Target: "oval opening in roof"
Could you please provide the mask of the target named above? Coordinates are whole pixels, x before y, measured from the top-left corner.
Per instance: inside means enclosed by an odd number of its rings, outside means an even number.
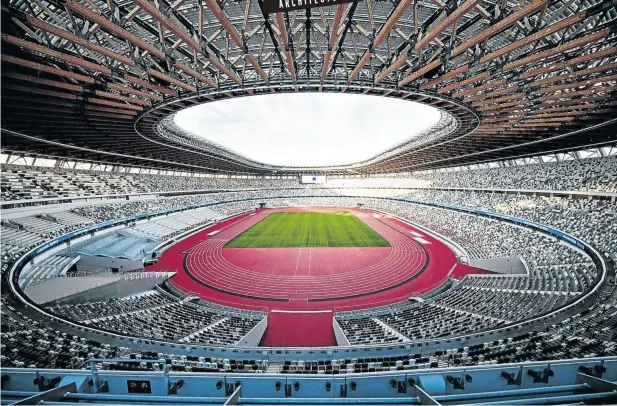
[[[184,109],[174,116],[174,123],[183,130],[224,147],[250,159],[264,164],[282,166],[328,166],[352,164],[369,159],[403,142],[418,136],[438,122],[441,116],[440,110],[434,107],[415,102],[379,96],[332,93],[308,93],[284,93],[234,98],[201,104]]]

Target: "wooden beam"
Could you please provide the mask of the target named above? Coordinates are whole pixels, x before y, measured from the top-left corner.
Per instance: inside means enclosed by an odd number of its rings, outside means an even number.
[[[521,9],[509,15],[495,24],[489,27],[458,46],[452,51],[451,57],[455,57],[461,54],[471,47],[481,43],[507,29],[514,25],[517,21],[538,11],[545,7],[548,0],[534,0]]]
[[[520,89],[518,86],[512,86],[501,89],[488,93],[483,93],[473,96],[465,97],[463,101],[467,103],[474,101],[487,99],[504,95],[516,92]],[[486,87],[486,89],[493,88],[496,86],[492,86],[490,87]],[[494,83],[496,82],[491,82]]]
[[[140,91],[129,87],[113,83],[107,83],[106,88],[113,89],[123,93],[131,94],[158,101],[164,101],[163,97],[149,93]]]
[[[118,95],[114,93],[102,91],[100,90],[95,90],[95,94],[99,96],[127,102],[141,105],[145,106],[149,106],[152,104],[148,101],[146,101],[136,98]]]
[[[196,92],[196,88],[185,83],[166,74],[150,67],[147,72],[151,75],[168,82],[184,89],[190,92]]]
[[[167,94],[174,97],[178,95],[178,92],[172,90],[168,88],[154,84],[136,77],[127,74],[124,77],[125,80],[131,83],[139,85],[162,93]]]
[[[412,3],[413,0],[401,0],[398,4],[394,11],[392,13],[387,20],[379,30],[377,34],[373,43],[373,47],[377,47],[383,43],[394,26],[409,7]],[[478,1],[476,0],[467,0],[470,1]]]
[[[591,42],[596,41],[605,37],[610,33],[610,29],[605,29],[594,33],[565,43],[550,49],[532,54],[527,57],[521,58],[505,65],[503,69],[505,71],[511,70],[519,67],[528,65],[539,60],[559,54],[570,49],[585,45]]]
[[[197,52],[201,52],[199,44],[183,29],[174,24],[170,19],[157,9],[155,5],[146,0],[134,0],[134,4],[153,17],[157,21],[167,28],[172,33],[195,51]]]
[[[118,109],[109,108],[96,106],[97,105],[86,105],[84,109],[89,110],[99,111],[118,114],[134,116],[138,114],[138,112],[137,111]]]
[[[427,45],[449,27],[456,23],[456,21],[471,10],[478,4],[478,0],[467,0],[458,7],[449,15],[439,23],[436,27],[431,30],[422,38],[418,41],[415,47],[416,52],[419,52]]]
[[[28,15],[27,17],[27,21],[30,25],[67,40],[75,44],[83,47],[120,62],[128,66],[135,66],[136,64],[133,60],[122,55],[116,52],[89,41],[83,38],[79,37],[60,28],[44,22],[32,16]]]
[[[2,41],[30,50],[30,51],[40,53],[58,59],[63,62],[67,62],[84,68],[100,72],[111,76],[111,70],[98,64],[92,63],[71,55],[53,50],[41,45],[28,41],[6,34],[1,34]]]
[[[52,67],[42,64],[9,55],[1,54],[2,61],[30,68],[39,71],[57,75],[80,81],[87,83],[94,83],[94,79],[91,77]]]
[[[352,72],[348,81],[350,83],[352,82],[372,56],[372,49],[373,49],[381,45],[400,18],[411,4],[413,0],[402,0],[388,18],[386,22],[382,25],[377,34],[371,48],[366,50],[362,55],[361,59]],[[391,72],[399,67],[401,63],[398,59],[395,63],[397,67],[390,69],[392,66],[385,70]],[[388,73],[385,76],[379,75],[379,82],[389,75]]]
[[[466,72],[470,69],[468,65],[464,65],[460,67],[450,71],[436,78],[424,83],[420,85],[419,89],[422,90],[426,89],[457,76],[458,75]]]
[[[532,77],[545,73],[559,70],[563,69],[569,66],[573,66],[578,64],[584,62],[613,55],[617,52],[617,47],[612,47],[600,51],[592,52],[586,55],[581,56],[576,58],[569,59],[559,63],[547,65],[547,66],[533,70],[523,72],[520,76],[521,79]]]
[[[490,72],[483,72],[483,73],[476,75],[464,80],[456,82],[452,84],[439,89],[438,89],[437,93],[440,94],[446,93],[460,88],[476,82],[485,80],[491,77]]]
[[[406,85],[419,77],[432,70],[438,67],[442,64],[441,60],[435,59],[434,61],[416,71],[399,82],[399,86],[401,87]]]
[[[553,83],[558,82],[564,80],[573,79],[595,73],[603,72],[609,70],[617,69],[617,62],[598,66],[592,68],[584,69],[570,73],[563,74],[551,77],[545,79],[537,80],[531,83],[532,86],[539,86]]]
[[[45,79],[33,76],[6,70],[2,72],[2,76],[8,77],[33,83],[43,84],[48,86],[55,87],[78,92],[83,92],[83,87],[78,85],[68,84],[68,83]]]
[[[402,54],[384,70],[376,77],[375,82],[377,84],[387,77],[393,72],[398,69],[406,63],[408,58],[406,54]]]
[[[359,73],[363,67],[368,61],[372,56],[372,53],[368,52],[365,52],[362,56],[359,62],[356,66],[352,71],[349,78],[348,79],[348,83],[351,83],[354,79]]]
[[[545,96],[539,98],[540,101],[547,101],[557,99],[562,99],[564,98],[569,99],[575,97],[588,95],[598,93],[607,93],[615,90],[617,88],[616,84],[611,86],[603,87],[593,87],[588,89],[576,91],[566,92],[562,92],[558,94],[549,95]]]
[[[482,64],[509,53],[514,50],[528,45],[556,32],[570,27],[575,24],[584,20],[587,15],[584,11],[576,14],[557,23],[547,27],[533,34],[523,38],[484,56],[480,59],[480,63]]]
[[[207,84],[215,89],[218,89],[216,82],[210,78],[202,74],[197,72],[191,68],[181,63],[177,63],[173,66],[177,68],[201,82]]]
[[[143,110],[143,108],[138,106],[135,106],[128,104],[113,102],[106,100],[93,97],[89,97],[89,98],[85,100],[90,103],[93,103],[102,105],[106,105],[112,107],[116,107],[124,109],[128,109],[132,110],[139,111]]]
[[[253,54],[246,49],[244,42],[237,30],[231,23],[226,15],[219,5],[216,0],[204,0],[210,10],[228,33],[230,37],[238,47],[244,51],[249,62],[265,83],[268,83],[268,76],[262,68]],[[135,0],[139,2],[144,2],[147,0]]]
[[[508,83],[506,79],[500,79],[490,82],[486,83],[482,85],[462,91],[453,94],[452,97],[457,97],[457,98],[461,97],[481,91],[498,87],[502,86]]]
[[[48,90],[39,88],[23,86],[16,85],[10,84],[3,84],[2,88],[7,89],[25,92],[27,93],[38,94],[54,97],[72,100],[77,100],[77,96],[73,94]]]
[[[75,0],[66,0],[66,7],[85,18],[99,25],[116,36],[126,40],[132,44],[147,51],[152,55],[156,56],[161,59],[165,60],[165,55],[162,51],[121,27],[110,21],[102,15],[79,3]]]

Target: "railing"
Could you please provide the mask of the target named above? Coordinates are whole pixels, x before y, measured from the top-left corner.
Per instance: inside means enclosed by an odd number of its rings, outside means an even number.
[[[13,404],[68,404],[72,402],[95,402],[99,404],[259,404],[283,405],[304,404],[308,405],[411,404],[433,405],[450,404],[543,404],[614,404],[617,387],[617,357],[540,361],[492,365],[434,368],[383,372],[313,375],[294,374],[210,372],[206,373],[172,372],[164,360],[91,359],[87,370],[46,369],[38,368],[3,368],[2,374],[6,377],[1,394],[4,403],[18,402]],[[123,364],[142,369],[122,370],[107,370],[102,367],[105,362],[122,368]],[[158,370],[152,370],[155,363]]]
[[[34,277],[30,278],[26,277],[22,278],[20,276],[20,282],[23,281],[30,287],[53,279],[62,278],[74,278],[92,276],[102,276],[107,274],[111,274],[111,268],[100,268],[95,270],[87,271],[73,272],[64,274],[52,275],[45,277]]]
[[[235,307],[237,303],[225,300],[217,299],[216,302],[205,302],[209,304],[207,305],[212,305],[216,308],[219,304],[221,309],[229,308],[234,312],[241,312],[242,309]],[[184,297],[194,297],[198,298],[202,301],[202,293],[182,288],[174,284],[174,288],[175,288],[182,292],[187,296]],[[247,304],[243,304],[244,307],[249,308],[248,310],[263,312],[268,312],[268,307]]]

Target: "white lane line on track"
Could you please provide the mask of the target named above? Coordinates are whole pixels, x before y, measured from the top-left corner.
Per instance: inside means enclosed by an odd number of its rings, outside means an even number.
[[[301,252],[302,248],[299,248],[297,260],[296,266],[294,272],[294,276],[296,276],[297,270],[298,267],[301,254]]]

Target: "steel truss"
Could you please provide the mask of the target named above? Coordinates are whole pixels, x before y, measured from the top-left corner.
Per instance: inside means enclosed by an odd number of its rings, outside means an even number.
[[[308,169],[267,166],[212,145],[186,143],[186,137],[171,139],[162,124],[177,110],[199,103],[272,92],[308,91],[365,93],[414,100],[440,107],[443,117],[452,117],[456,124],[423,134],[421,143],[412,140],[372,159],[346,167],[312,168],[313,173],[392,173],[490,161],[614,142],[617,80],[617,0],[536,0],[519,2],[486,0],[414,1],[387,2],[368,0],[304,11],[264,15],[261,0],[218,1],[158,0],[14,0],[2,10],[2,112],[3,146],[5,150],[119,164],[146,165],[182,170],[230,173],[298,173]]]

